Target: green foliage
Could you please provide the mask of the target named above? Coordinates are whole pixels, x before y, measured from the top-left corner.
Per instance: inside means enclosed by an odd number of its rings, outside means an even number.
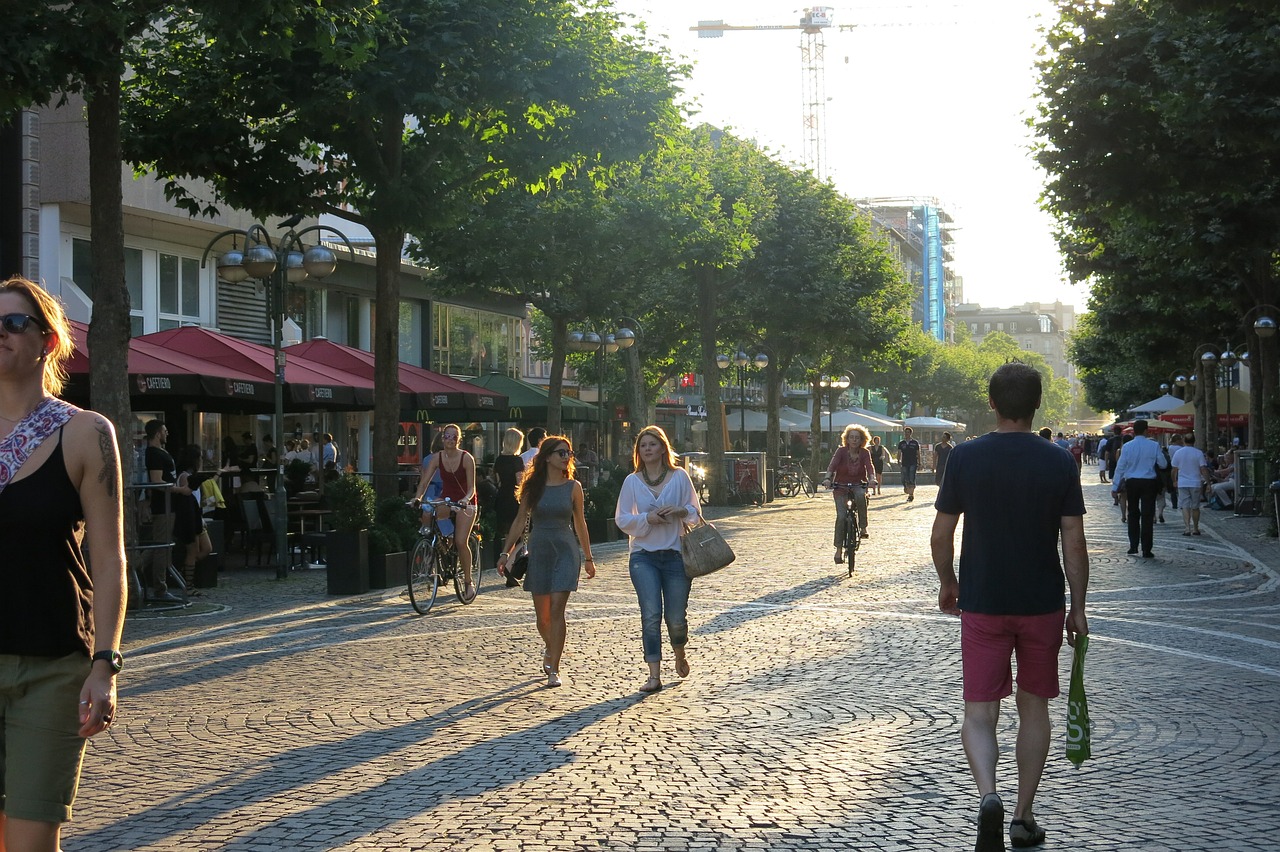
[[[390,497],[377,501],[374,516],[374,523],[370,530],[369,542],[371,551],[380,553],[399,552],[406,552],[412,549],[417,540],[420,521],[420,512],[409,505],[400,497]]]
[[[587,520],[597,521],[613,518],[616,511],[618,497],[627,472],[610,462],[602,461],[601,480],[597,484],[584,491],[584,514]]]
[[[361,476],[354,474],[344,474],[336,480],[326,485],[324,491],[324,497],[332,513],[331,517],[335,530],[342,532],[354,532],[371,527],[374,522],[375,510],[375,495],[373,487]]]

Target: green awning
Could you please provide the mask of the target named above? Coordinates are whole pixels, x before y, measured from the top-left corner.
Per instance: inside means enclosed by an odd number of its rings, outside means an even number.
[[[496,372],[466,380],[472,384],[506,396],[508,400],[507,421],[537,425],[547,423],[550,393],[547,389]],[[561,422],[598,422],[600,414],[596,406],[572,397],[560,396]]]

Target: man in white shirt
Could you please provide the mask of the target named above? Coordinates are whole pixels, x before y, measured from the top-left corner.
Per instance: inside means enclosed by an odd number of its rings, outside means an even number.
[[[541,443],[546,434],[546,430],[541,427],[534,427],[527,432],[526,440],[529,448],[521,454],[521,458],[526,468],[526,469],[532,464]]]
[[[1184,441],[1184,445],[1172,454],[1171,463],[1174,473],[1180,506],[1184,520],[1184,536],[1200,535],[1199,522],[1204,482],[1212,481],[1212,473],[1205,456],[1194,444],[1194,435],[1188,435]]]
[[[1140,419],[1133,422],[1134,438],[1123,446],[1114,474],[1112,491],[1115,495],[1123,486],[1127,495],[1127,513],[1129,544],[1128,554],[1136,555],[1141,542],[1143,558],[1152,558],[1155,500],[1159,487],[1156,469],[1167,469],[1169,463],[1159,445],[1145,437],[1148,425],[1146,420]]]

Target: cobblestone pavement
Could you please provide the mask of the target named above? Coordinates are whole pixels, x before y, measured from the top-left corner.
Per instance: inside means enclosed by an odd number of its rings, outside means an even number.
[[[621,543],[596,546],[601,575],[573,595],[562,689],[545,689],[528,596],[488,579],[476,603],[465,608],[444,593],[429,617],[414,616],[399,591],[339,599],[325,596],[323,572],[299,573],[280,583],[264,572],[232,571],[190,611],[130,618],[118,724],[91,742],[75,819],[63,836],[67,850],[876,850],[972,848],[977,799],[961,750],[958,621],[938,613],[928,543],[934,488],[921,487],[913,504],[892,488],[872,501],[871,533],[853,579],[831,561],[829,498],[780,500],[764,508],[711,512],[740,555],[733,567],[696,583],[691,604],[691,676],[682,683],[666,663],[664,691],[643,697],[637,609]],[[1157,529],[1155,560],[1127,557],[1125,532],[1102,484],[1089,482],[1087,529],[1092,559],[1088,685],[1094,725],[1094,758],[1077,771],[1063,757],[1064,698],[1052,702],[1056,740],[1035,812],[1049,833],[1048,850],[1260,850],[1276,848],[1280,711],[1280,611],[1275,540],[1258,537],[1264,522],[1207,511],[1202,538],[1184,538],[1174,512]],[[1012,706],[1002,716],[1001,790],[1013,801]]]

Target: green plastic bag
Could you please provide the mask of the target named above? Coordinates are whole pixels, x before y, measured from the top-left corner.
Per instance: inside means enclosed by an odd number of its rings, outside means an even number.
[[[1066,756],[1078,769],[1085,759],[1091,758],[1091,731],[1087,699],[1084,687],[1084,664],[1088,643],[1088,636],[1079,636],[1076,641],[1069,686],[1066,749]]]

